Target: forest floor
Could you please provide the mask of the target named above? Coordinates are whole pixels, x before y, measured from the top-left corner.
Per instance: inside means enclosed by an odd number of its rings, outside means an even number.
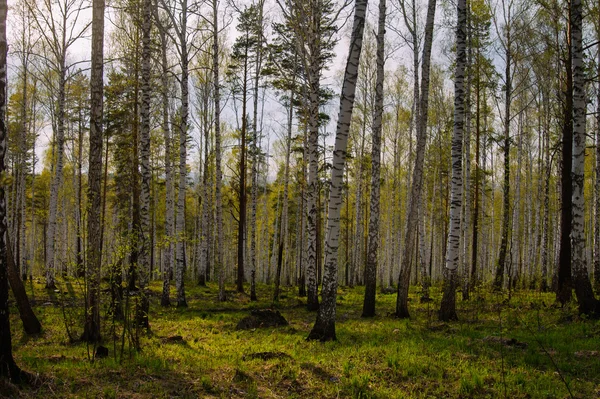
[[[460,322],[438,323],[436,313],[441,297],[439,289],[432,288],[433,302],[421,304],[416,290],[410,293],[411,320],[398,320],[389,315],[394,311],[396,295],[378,293],[376,318],[361,319],[363,288],[339,288],[338,301],[337,342],[309,342],[305,340],[317,314],[306,311],[294,288],[284,289],[278,306],[271,305],[271,287],[258,286],[259,302],[250,302],[248,295],[228,292],[229,302],[217,303],[217,286],[211,283],[208,287],[187,286],[188,308],[159,307],[161,283],[152,284],[150,332],[127,328],[123,335],[123,322],[115,322],[102,310],[104,344],[110,350],[107,358],[92,360],[93,347],[69,338],[81,335],[84,310],[80,284],[75,280],[61,281],[58,292],[45,290],[42,281],[27,282],[28,292],[44,330],[40,336],[28,337],[24,333],[13,302],[11,318],[15,359],[22,368],[36,377],[31,386],[0,385],[0,396],[22,398],[191,398],[204,397],[251,398],[600,398],[600,322],[580,318],[574,307],[560,308],[553,306],[554,295],[518,290],[509,298],[507,294],[475,293],[470,301],[462,301],[459,292],[457,305]],[[289,322],[289,326],[238,331],[235,325],[253,309],[276,308]],[[103,291],[103,304],[109,303],[108,293]]]

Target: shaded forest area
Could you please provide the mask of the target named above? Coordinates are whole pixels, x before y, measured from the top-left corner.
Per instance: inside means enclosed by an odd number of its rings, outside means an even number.
[[[0,0],[0,394],[8,396],[181,397],[592,397],[600,394],[598,339],[600,331],[600,135],[600,8],[591,2],[462,0],[297,1],[97,0]]]

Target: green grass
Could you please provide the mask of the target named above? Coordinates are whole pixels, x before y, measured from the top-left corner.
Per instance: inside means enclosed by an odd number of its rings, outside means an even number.
[[[515,293],[510,298],[480,292],[478,300],[458,301],[459,322],[446,324],[437,322],[436,313],[441,295],[438,289],[432,289],[433,303],[419,304],[417,291],[411,293],[411,320],[398,320],[389,316],[395,305],[395,295],[378,295],[377,316],[371,319],[361,319],[363,288],[339,288],[337,342],[320,343],[305,341],[316,315],[305,310],[294,289],[283,289],[284,298],[277,307],[290,323],[287,327],[235,331],[237,321],[249,314],[249,309],[270,307],[270,287],[258,286],[259,303],[251,303],[248,296],[229,292],[229,302],[217,303],[217,286],[187,288],[188,309],[159,307],[160,283],[153,284],[150,316],[151,332],[127,331],[121,359],[122,324],[118,321],[113,332],[110,317],[103,318],[104,345],[109,348],[110,358],[93,361],[89,355],[94,349],[82,342],[69,342],[65,326],[69,325],[73,338],[81,335],[83,312],[79,283],[62,284],[63,294],[45,291],[41,281],[27,286],[45,331],[38,337],[25,337],[13,305],[12,324],[14,355],[21,368],[40,376],[34,387],[21,387],[20,397],[160,398],[187,397],[280,398],[565,398],[570,396],[561,376],[566,380],[574,397],[591,398],[600,396],[600,322],[580,319],[573,308],[563,309],[552,307],[553,295],[523,291]],[[243,357],[258,352],[281,352],[290,356],[266,360]],[[177,335],[183,336],[183,342],[168,342],[166,338]],[[133,346],[137,336],[140,344],[139,352]],[[501,339],[514,339],[511,344],[503,344]]]

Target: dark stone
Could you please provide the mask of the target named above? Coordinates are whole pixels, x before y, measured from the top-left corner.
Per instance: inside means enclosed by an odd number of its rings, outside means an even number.
[[[104,358],[108,357],[109,353],[109,349],[103,346],[98,346],[96,349],[96,351],[94,357],[97,358]]]
[[[250,316],[246,317],[239,321],[236,327],[236,330],[249,330],[257,328],[275,327],[282,326],[286,326],[290,323],[281,315],[279,311],[270,310],[269,308],[264,310],[252,310]]]
[[[395,294],[397,292],[395,288],[393,287],[386,287],[381,289],[381,294],[387,294],[385,295]]]

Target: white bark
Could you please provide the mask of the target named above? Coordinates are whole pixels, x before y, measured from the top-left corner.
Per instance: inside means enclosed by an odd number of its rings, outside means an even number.
[[[317,339],[323,341],[336,339],[335,328],[337,287],[338,283],[337,275],[338,267],[337,263],[340,231],[340,216],[343,199],[342,195],[343,182],[348,136],[352,116],[360,56],[361,51],[367,4],[367,0],[357,0],[355,4],[353,25],[349,52],[345,72],[340,100],[340,108],[336,130],[336,137],[332,165],[330,198],[329,203],[325,249],[325,264],[323,280],[322,303],[318,312],[317,319],[308,339]]]

